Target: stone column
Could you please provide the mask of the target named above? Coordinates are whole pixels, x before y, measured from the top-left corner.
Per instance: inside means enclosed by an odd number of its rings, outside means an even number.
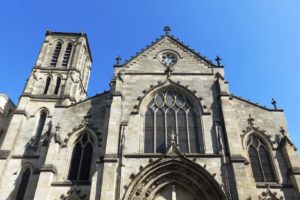
[[[222,112],[224,116],[223,116],[227,139],[228,145],[227,149],[228,149],[230,153],[229,157],[230,161],[233,171],[233,175],[236,186],[236,190],[238,199],[247,199],[251,198],[253,199],[256,195],[252,192],[255,191],[255,182],[251,181],[248,176],[246,168],[246,160],[244,156],[244,151],[242,147],[241,138],[236,124],[237,118],[235,113],[232,107],[231,101],[234,101],[228,96],[222,96],[220,100],[221,100]]]
[[[118,151],[120,132],[120,125],[122,110],[122,105],[121,107],[122,102],[121,93],[119,92],[112,92],[113,99],[112,100],[110,114],[110,118],[108,124],[108,129],[106,145],[106,150],[105,155],[103,161],[103,173],[101,193],[101,199],[110,200],[115,200],[116,196],[116,179],[118,175],[117,171],[118,165]]]
[[[298,155],[297,154],[296,149],[292,142],[291,142],[287,136],[286,135],[283,139],[283,144],[282,149],[284,157],[288,170],[288,175],[295,190],[297,199],[300,199],[300,160]]]

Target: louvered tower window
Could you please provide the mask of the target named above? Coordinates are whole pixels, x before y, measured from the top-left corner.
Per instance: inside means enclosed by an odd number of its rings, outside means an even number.
[[[148,108],[145,114],[145,136],[144,153],[166,153],[166,148],[169,142],[169,134],[173,132],[178,134],[177,141],[180,151],[184,153],[200,153],[200,138],[198,130],[197,121],[197,116],[193,107],[190,103],[186,98],[186,97],[172,90],[167,90],[156,94],[148,106]]]
[[[63,58],[62,65],[63,67],[67,67],[69,62],[70,55],[71,55],[72,48],[72,44],[69,43],[65,51],[64,57]]]
[[[27,168],[22,175],[19,186],[16,198],[16,200],[22,200],[24,199],[27,187],[30,177],[30,170],[31,169]]]
[[[53,53],[50,64],[51,67],[55,67],[57,63],[59,56],[62,46],[62,43],[60,42],[59,41],[56,45],[54,50]]]
[[[248,151],[252,169],[253,174],[256,182],[275,182],[275,176],[269,151],[267,145],[258,137],[252,134],[248,141]]]
[[[75,146],[73,150],[71,163],[69,172],[68,179],[72,181],[87,181],[89,180],[91,164],[92,160],[93,148],[93,143],[92,139],[88,133],[83,133],[78,139]]]

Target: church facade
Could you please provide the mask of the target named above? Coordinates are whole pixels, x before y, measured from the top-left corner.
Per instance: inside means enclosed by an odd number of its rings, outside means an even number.
[[[36,62],[28,79],[1,145],[0,154],[0,199],[66,200],[70,199],[125,200],[225,200],[300,199],[300,161],[294,145],[288,136],[287,125],[282,109],[264,107],[231,94],[228,88],[228,83],[224,77],[224,69],[217,58],[217,64],[211,62],[170,34],[170,28],[164,27],[165,34],[127,61],[121,63],[119,57],[114,68],[114,75],[110,83],[110,90],[87,98],[87,90],[92,61],[87,35],[82,33],[47,32]]]

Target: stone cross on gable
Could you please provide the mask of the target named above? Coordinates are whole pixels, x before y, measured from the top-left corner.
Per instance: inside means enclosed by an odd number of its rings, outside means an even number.
[[[217,67],[218,65],[220,68],[221,64],[221,60],[223,60],[218,56],[216,56],[216,59],[215,59],[217,63]]]
[[[274,107],[274,109],[277,109],[277,102],[273,97],[271,103]]]
[[[121,57],[118,55],[116,58],[116,65],[120,65]]]
[[[171,30],[169,26],[165,26],[163,30],[164,31],[167,36]]]

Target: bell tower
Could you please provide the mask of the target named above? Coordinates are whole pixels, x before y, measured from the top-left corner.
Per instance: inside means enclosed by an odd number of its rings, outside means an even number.
[[[33,68],[22,95],[21,94],[20,104],[23,98],[23,97],[42,101],[47,100],[56,101],[56,105],[70,105],[86,98],[87,94],[87,90],[92,61],[87,35],[83,33],[68,33],[47,31],[46,36],[35,64]]]

